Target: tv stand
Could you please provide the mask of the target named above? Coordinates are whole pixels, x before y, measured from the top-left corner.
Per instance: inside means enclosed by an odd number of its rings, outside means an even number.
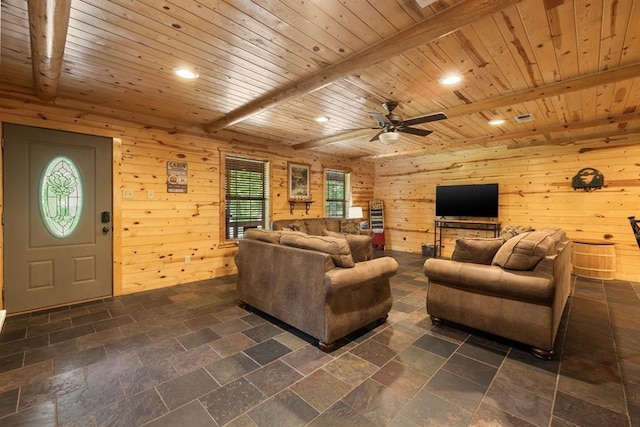
[[[442,229],[466,229],[490,231],[493,232],[494,237],[498,237],[500,230],[500,222],[497,220],[480,220],[458,219],[447,219],[444,217],[434,219],[434,243],[435,251],[434,256],[437,258],[441,256],[442,238]]]

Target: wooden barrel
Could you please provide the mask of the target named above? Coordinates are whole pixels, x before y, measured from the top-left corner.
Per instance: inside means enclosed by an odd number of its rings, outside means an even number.
[[[573,241],[573,273],[578,276],[595,279],[608,280],[613,280],[615,277],[616,264],[615,253],[615,246],[613,242],[594,240],[581,239]]]

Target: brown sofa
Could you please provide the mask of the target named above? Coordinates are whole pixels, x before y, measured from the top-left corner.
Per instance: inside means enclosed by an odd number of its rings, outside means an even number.
[[[249,305],[282,321],[319,340],[319,347],[326,351],[333,349],[336,340],[375,321],[385,321],[392,304],[390,278],[397,273],[398,264],[391,256],[371,259],[370,236],[350,235],[320,236],[288,231],[268,231],[256,229],[247,231],[244,239],[240,241],[235,261],[238,268],[237,283],[238,298],[241,305]]]
[[[484,331],[529,345],[536,356],[547,359],[551,357],[560,321],[571,287],[571,243],[564,231],[556,228],[548,228],[519,234],[505,241],[501,239],[458,239],[451,260],[441,259],[427,259],[422,268],[429,281],[425,307],[434,324],[440,323],[443,319]]]
[[[329,218],[307,218],[303,219],[288,219],[276,220],[271,223],[271,230],[278,230],[299,231],[307,234],[320,236],[327,231],[338,233],[359,234],[372,234],[370,230],[360,230],[360,221],[355,219]]]

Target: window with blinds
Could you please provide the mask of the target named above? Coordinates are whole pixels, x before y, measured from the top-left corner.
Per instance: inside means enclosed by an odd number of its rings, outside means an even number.
[[[348,173],[336,170],[326,170],[325,177],[325,213],[326,217],[345,218],[346,214],[348,190]]]
[[[238,239],[243,237],[245,230],[252,228],[267,228],[269,213],[269,165],[266,161],[230,156],[225,156],[225,199],[226,203],[225,210],[225,236],[227,240]]]

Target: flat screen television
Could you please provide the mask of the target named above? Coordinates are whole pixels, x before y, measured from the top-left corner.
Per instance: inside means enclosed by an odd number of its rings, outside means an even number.
[[[492,183],[490,184],[452,185],[436,186],[436,202],[435,213],[436,217],[477,217],[498,218],[498,183]]]

